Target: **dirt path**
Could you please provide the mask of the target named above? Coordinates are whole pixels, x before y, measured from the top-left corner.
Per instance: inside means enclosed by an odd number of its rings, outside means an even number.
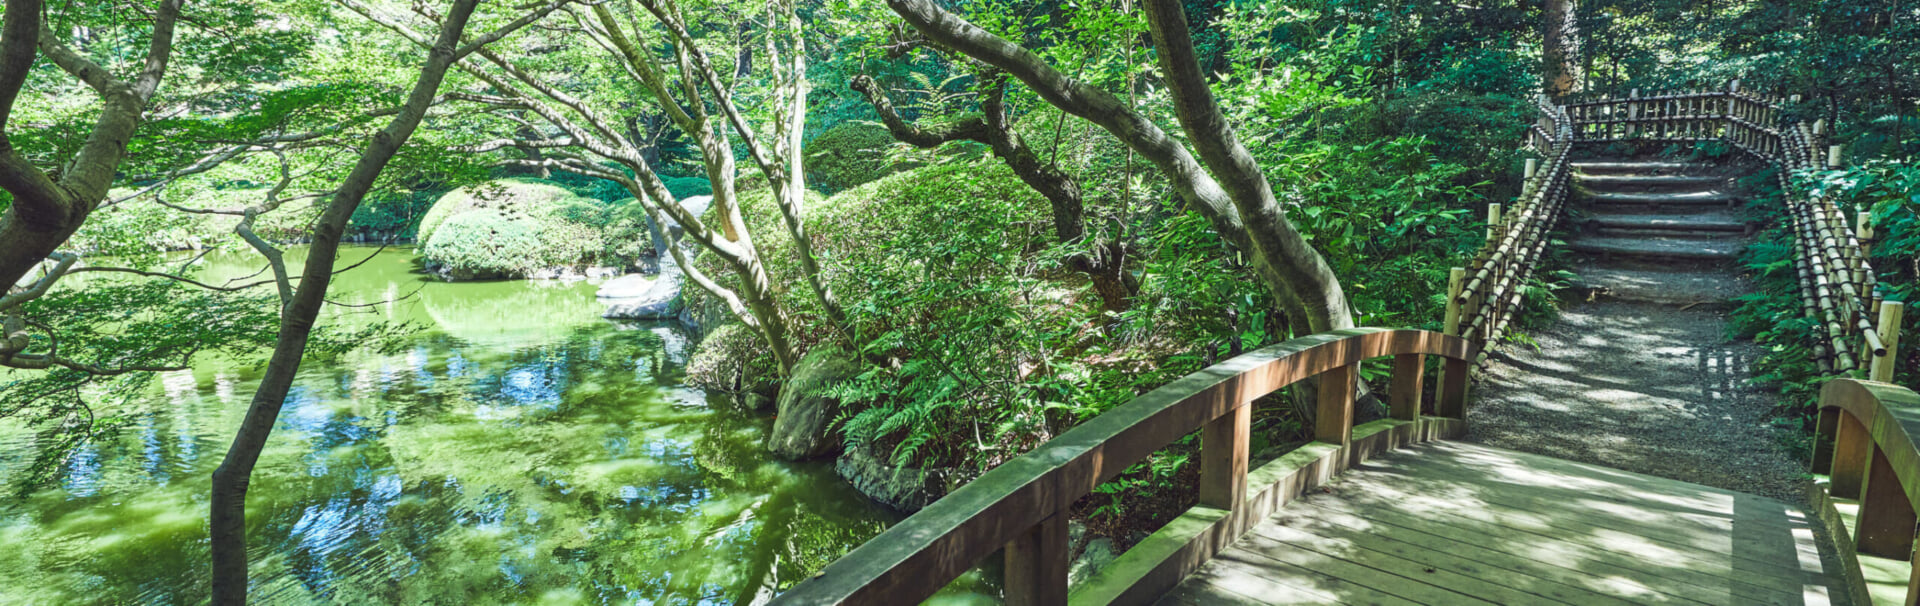
[[[1633,161],[1575,164],[1576,194],[1567,242],[1584,260],[1576,267],[1587,301],[1568,305],[1555,325],[1531,333],[1538,347],[1508,343],[1491,363],[1469,411],[1471,441],[1771,497],[1801,503],[1800,464],[1787,453],[1770,423],[1775,394],[1751,384],[1751,363],[1763,353],[1753,344],[1728,339],[1725,315],[1730,300],[1749,289],[1738,275],[1736,259],[1749,229],[1736,208],[1741,197],[1730,188],[1737,169],[1704,164]]]
[[[1538,349],[1509,344],[1490,366],[1472,401],[1469,441],[1772,497],[1791,503],[1801,503],[1800,465],[1785,452],[1769,423],[1774,394],[1749,384],[1751,362],[1762,353],[1756,345],[1726,339],[1724,312],[1698,307],[1681,311],[1681,305],[1603,300],[1564,309],[1557,324],[1533,333]]]

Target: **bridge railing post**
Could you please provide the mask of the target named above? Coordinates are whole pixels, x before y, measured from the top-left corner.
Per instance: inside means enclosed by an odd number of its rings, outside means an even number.
[[[1856,549],[1862,553],[1903,561],[1910,560],[1913,553],[1917,520],[1913,506],[1883,449],[1876,445],[1871,448],[1872,454],[1863,487],[1855,539]]]
[[[1199,502],[1203,505],[1230,510],[1239,509],[1246,499],[1251,427],[1252,402],[1240,402],[1232,411],[1204,425],[1202,430]]]
[[[1872,446],[1872,438],[1866,425],[1853,415],[1841,414],[1837,424],[1830,459],[1830,493],[1835,497],[1853,499],[1860,497],[1866,469]]]
[[[1320,375],[1319,379],[1315,425],[1315,440],[1338,445],[1344,451],[1351,448],[1357,363],[1336,367]],[[1338,457],[1343,470],[1346,465],[1346,456]]]
[[[1054,513],[1008,542],[1004,549],[1005,577],[1005,604],[1012,606],[1049,606],[1067,603],[1069,594],[1069,553],[1068,512],[1063,510]]]
[[[1435,414],[1440,417],[1459,419],[1464,419],[1466,408],[1465,404],[1468,392],[1468,371],[1472,363],[1464,360],[1444,359],[1442,368],[1443,378],[1438,390]]]
[[[1393,419],[1416,421],[1421,417],[1421,402],[1424,385],[1425,356],[1420,354],[1404,354],[1395,356],[1390,396],[1390,414]]]

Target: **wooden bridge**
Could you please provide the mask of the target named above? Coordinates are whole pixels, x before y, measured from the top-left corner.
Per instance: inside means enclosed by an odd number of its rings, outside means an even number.
[[[1717,187],[1726,175],[1694,174],[1685,166],[1575,162],[1598,143],[1722,141],[1752,158],[1793,171],[1834,161],[1818,150],[1823,125],[1786,123],[1782,99],[1740,91],[1736,83],[1723,89],[1539,104],[1543,117],[1527,138],[1542,160],[1528,162],[1526,188],[1508,211],[1490,208],[1488,244],[1466,267],[1454,269],[1444,332],[1365,327],[1312,335],[1260,349],[1187,376],[1100,415],[984,475],[881,534],[774,600],[776,604],[909,604],[921,602],[990,555],[1004,558],[1006,601],[1011,604],[1661,604],[1712,605],[1917,604],[1920,582],[1912,568],[1920,488],[1920,394],[1888,384],[1902,305],[1877,298],[1865,252],[1872,235],[1863,216],[1851,228],[1831,201],[1788,195],[1806,314],[1829,330],[1814,346],[1822,365],[1839,376],[1823,388],[1808,506],[1603,467],[1455,441],[1469,430],[1469,376],[1506,332],[1525,282],[1566,217],[1574,217],[1568,247],[1598,257],[1728,260],[1750,227],[1727,210],[1736,200]],[[1075,501],[1151,453],[1197,431],[1201,435],[1199,503],[1079,585],[1069,587],[1068,513]],[[1270,461],[1250,461],[1251,401],[1308,379],[1318,379],[1313,441]],[[1356,424],[1355,381],[1363,364],[1385,363],[1391,378],[1375,387],[1389,405],[1388,418]],[[1658,288],[1617,272],[1608,288]]]

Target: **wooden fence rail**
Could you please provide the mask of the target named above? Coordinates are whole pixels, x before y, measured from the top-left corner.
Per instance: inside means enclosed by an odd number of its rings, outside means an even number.
[[[1920,436],[1920,395],[1906,388],[1885,383],[1844,379],[1830,380],[1821,391],[1818,437],[1810,470],[1830,477],[1825,485],[1815,485],[1815,499],[1845,557],[1853,560],[1856,553],[1911,562],[1914,553],[1920,508],[1920,447],[1914,440]],[[1920,575],[1909,574],[1902,603],[1912,605],[1920,601]],[[1837,505],[1858,507],[1850,528],[1842,520]],[[1865,580],[1857,577],[1848,581],[1863,586]],[[1861,586],[1854,593],[1864,595],[1870,592]],[[1857,562],[1850,562],[1853,572],[1861,569]]]
[[[1503,337],[1515,312],[1523,301],[1525,284],[1549,243],[1549,234],[1560,218],[1570,190],[1569,154],[1575,140],[1574,123],[1565,110],[1542,97],[1535,100],[1543,117],[1528,131],[1527,146],[1545,158],[1544,168],[1538,160],[1528,160],[1523,190],[1510,209],[1494,203],[1489,206],[1487,242],[1466,267],[1453,268],[1450,281],[1448,302],[1443,331],[1466,338],[1482,350],[1475,364],[1483,361],[1487,351]]]
[[[998,550],[1005,557],[1007,604],[1145,604],[1163,594],[1275,509],[1370,454],[1407,442],[1463,432],[1467,368],[1477,352],[1469,341],[1439,333],[1406,329],[1356,328],[1302,337],[1250,352],[1182,378],[1095,417],[978,478],[875,537],[775,599],[774,604],[916,604]],[[1197,430],[1201,432],[1199,504],[1129,551],[1069,596],[1067,522],[1073,503],[1139,460]],[[1315,376],[1321,377],[1314,441],[1255,470],[1248,470],[1252,400]],[[1354,426],[1354,384],[1362,361],[1392,356],[1391,418]],[[1432,417],[1422,414],[1423,356],[1438,356],[1447,376],[1437,390]]]

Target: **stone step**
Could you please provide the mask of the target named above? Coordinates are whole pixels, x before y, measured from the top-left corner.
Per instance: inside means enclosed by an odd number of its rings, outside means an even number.
[[[1589,300],[1603,297],[1628,301],[1669,304],[1702,305],[1717,307],[1731,306],[1733,298],[1748,291],[1748,286],[1743,280],[1726,272],[1713,270],[1637,269],[1589,265],[1574,268],[1574,288],[1588,291]]]
[[[1624,174],[1608,174],[1592,175],[1575,173],[1574,178],[1578,184],[1590,191],[1621,192],[1669,191],[1690,189],[1699,190],[1713,189],[1726,183],[1728,178],[1717,176],[1691,176]]]
[[[1571,163],[1571,168],[1578,173],[1594,174],[1601,173],[1631,173],[1643,175],[1708,172],[1717,169],[1716,165],[1708,163],[1657,161],[1588,161]]]
[[[1731,214],[1723,212],[1682,214],[1633,214],[1595,213],[1576,219],[1577,223],[1592,229],[1607,230],[1633,230],[1657,232],[1744,233],[1748,233],[1748,225]]]
[[[1668,206],[1707,207],[1732,205],[1738,198],[1732,194],[1724,191],[1713,190],[1707,191],[1648,193],[1635,193],[1578,191],[1580,199],[1589,205],[1640,205],[1654,207]]]
[[[1736,259],[1743,245],[1742,239],[1729,237],[1714,239],[1692,239],[1669,237],[1622,237],[1587,236],[1570,239],[1567,247],[1577,252],[1598,255],[1604,258],[1616,256],[1693,261],[1730,261]]]

